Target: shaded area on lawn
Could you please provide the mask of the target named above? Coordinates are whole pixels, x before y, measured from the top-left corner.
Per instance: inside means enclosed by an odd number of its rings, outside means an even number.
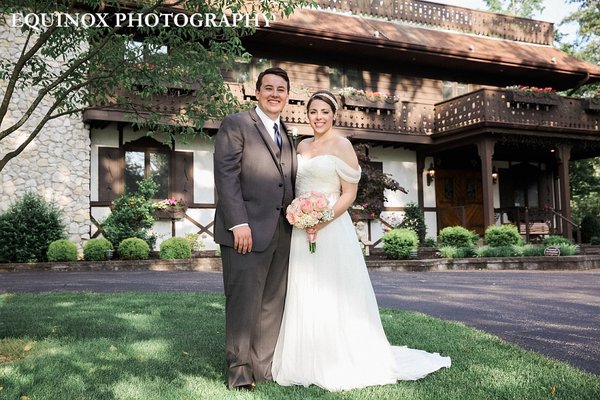
[[[224,331],[224,297],[220,294],[190,293],[124,293],[118,294],[60,293],[56,294],[5,294],[0,297],[0,354],[9,357],[13,353],[18,356],[0,361],[0,398],[12,399],[24,395],[33,398],[73,399],[78,398],[103,399],[214,399],[244,398],[263,399],[482,399],[596,399],[600,397],[600,380],[596,376],[579,371],[566,365],[520,349],[493,336],[450,322],[442,321],[419,314],[387,309],[382,310],[382,319],[390,342],[452,356],[452,368],[437,372],[422,380],[340,393],[329,393],[317,388],[281,387],[272,383],[259,385],[253,395],[225,390]]]

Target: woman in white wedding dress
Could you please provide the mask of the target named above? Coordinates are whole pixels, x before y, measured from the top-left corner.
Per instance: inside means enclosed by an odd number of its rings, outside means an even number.
[[[350,142],[332,130],[337,103],[334,95],[326,91],[317,91],[308,101],[308,117],[315,136],[298,144],[298,170],[296,180],[296,196],[313,190],[324,193],[333,207],[335,219],[306,230],[293,228],[287,293],[283,319],[275,351],[272,368],[273,380],[282,385],[317,385],[329,391],[347,390],[375,385],[393,384],[398,380],[415,380],[441,368],[451,366],[450,358],[427,352],[390,345],[383,330],[375,296],[350,216],[346,211],[355,199],[361,172],[355,152]],[[316,253],[308,252],[307,232],[316,235]]]

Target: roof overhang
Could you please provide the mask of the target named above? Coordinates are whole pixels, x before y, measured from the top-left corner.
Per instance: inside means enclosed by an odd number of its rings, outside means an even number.
[[[283,51],[306,51],[326,55],[332,59],[353,60],[355,64],[376,64],[395,71],[408,71],[438,79],[476,83],[484,85],[504,86],[522,84],[544,87],[549,86],[559,90],[569,89],[584,83],[600,81],[600,67],[577,59],[554,47],[486,37],[364,17],[310,9],[298,9],[290,18],[271,22],[269,27],[262,27],[251,37],[244,39],[249,50],[279,49]]]

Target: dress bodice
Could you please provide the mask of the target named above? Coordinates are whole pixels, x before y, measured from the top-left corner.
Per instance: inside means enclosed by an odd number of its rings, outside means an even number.
[[[309,158],[305,158],[298,153],[298,169],[296,179],[296,195],[300,195],[310,191],[317,191],[325,194],[329,196],[340,197],[341,181],[342,180],[352,183],[358,183],[361,175],[360,167],[356,170],[338,157],[333,155],[320,155]]]

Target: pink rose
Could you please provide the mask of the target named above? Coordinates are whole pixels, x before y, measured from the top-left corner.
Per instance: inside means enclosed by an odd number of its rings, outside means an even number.
[[[307,214],[311,212],[313,208],[310,199],[302,199],[300,204],[300,208],[302,212],[307,213]]]

